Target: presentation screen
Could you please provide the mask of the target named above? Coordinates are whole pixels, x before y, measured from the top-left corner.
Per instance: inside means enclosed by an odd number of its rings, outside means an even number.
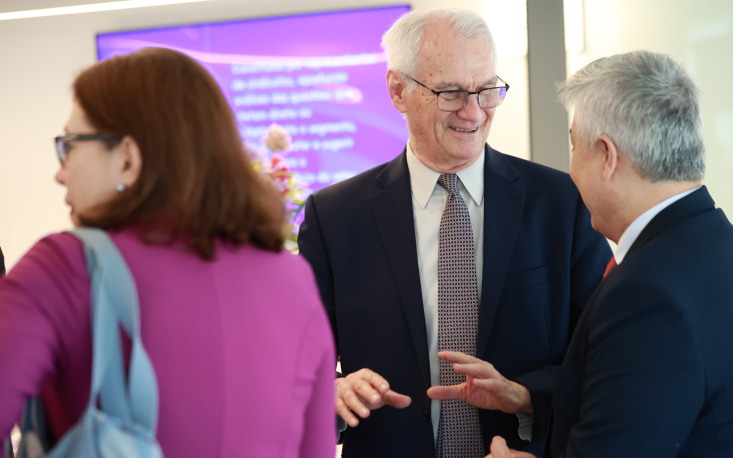
[[[290,147],[284,158],[291,171],[313,191],[351,176],[395,157],[400,153],[407,139],[406,124],[400,113],[391,105],[385,82],[386,59],[380,46],[381,36],[394,21],[409,10],[407,5],[185,25],[161,28],[100,33],[96,36],[99,60],[145,47],[166,47],[186,53],[204,65],[218,81],[232,107],[242,139],[251,148],[264,149],[263,137],[272,123],[282,127],[291,137]]]

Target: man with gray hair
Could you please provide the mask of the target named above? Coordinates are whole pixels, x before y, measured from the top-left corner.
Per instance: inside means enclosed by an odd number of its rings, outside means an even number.
[[[570,136],[573,146],[570,173],[591,213],[593,226],[618,245],[604,280],[600,283],[579,321],[561,368],[555,374],[553,425],[549,450],[552,457],[669,457],[678,456],[733,457],[733,227],[721,209],[717,209],[702,181],[705,167],[698,90],[683,68],[667,56],[641,51],[601,58],[582,69],[560,86],[559,95],[566,106],[575,110]],[[492,457],[528,456],[524,454],[511,454],[499,437],[492,443]]]
[[[505,435],[514,447],[542,451],[545,430],[542,421],[533,421],[532,410],[519,412],[512,401],[479,409],[459,400],[431,400],[427,392],[432,385],[465,386],[466,378],[447,360],[459,351],[491,362],[508,377],[501,386],[531,397],[538,417],[550,406],[551,381],[548,367],[560,363],[577,317],[600,278],[611,251],[605,239],[590,228],[589,214],[567,174],[495,151],[486,144],[493,117],[510,87],[496,73],[496,51],[486,22],[473,12],[414,11],[399,19],[384,36],[383,43],[388,55],[387,86],[392,103],[405,117],[409,133],[406,149],[392,161],[309,196],[299,236],[299,250],[312,265],[336,339],[343,375],[336,379],[336,412],[349,426],[342,436],[344,457],[483,457],[493,434]]]

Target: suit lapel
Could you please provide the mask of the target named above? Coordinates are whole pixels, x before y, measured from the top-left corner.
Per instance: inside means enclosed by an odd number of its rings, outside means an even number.
[[[629,250],[629,254],[635,249],[643,245],[655,236],[680,220],[685,219],[698,213],[714,209],[715,204],[706,187],[702,187],[667,207],[657,214],[646,226],[634,242]]]
[[[370,201],[378,232],[385,251],[409,328],[425,384],[430,386],[430,371],[428,355],[427,335],[417,260],[417,253],[409,173],[404,153],[388,164],[376,179],[384,188],[371,197]]]
[[[484,174],[484,243],[482,289],[477,349],[477,355],[481,358],[487,345],[506,280],[507,273],[517,239],[525,198],[525,191],[513,181],[519,177],[519,172],[500,154],[487,145]]]
[[[383,188],[370,199],[376,225],[395,281],[424,379],[426,384],[430,385],[430,373],[428,357],[427,336],[418,269],[409,173],[404,153],[388,164],[376,178]],[[480,358],[487,345],[498,307],[518,234],[524,205],[525,190],[514,181],[520,176],[516,168],[500,154],[487,145],[484,176],[484,246],[482,288],[477,353]]]

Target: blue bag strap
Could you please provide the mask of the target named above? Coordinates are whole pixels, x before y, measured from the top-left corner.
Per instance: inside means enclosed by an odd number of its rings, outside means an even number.
[[[136,286],[128,267],[117,247],[105,231],[94,228],[78,228],[69,232],[83,242],[92,285],[91,292],[93,327],[93,359],[92,382],[89,403],[95,403],[100,396],[103,410],[129,424],[133,421],[139,427],[147,427],[154,436],[157,427],[158,411],[158,392],[157,381],[152,364],[141,340],[138,297]],[[125,377],[124,363],[119,335],[119,322],[131,340],[132,346],[127,380]]]

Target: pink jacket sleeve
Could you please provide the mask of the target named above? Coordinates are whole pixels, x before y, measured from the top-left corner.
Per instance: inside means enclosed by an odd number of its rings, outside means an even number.
[[[90,351],[87,341],[90,337],[89,310],[89,280],[81,244],[68,234],[55,234],[42,239],[29,250],[9,273],[0,280],[0,407],[0,435],[6,436],[19,419],[25,399],[39,394],[44,381],[55,376],[57,372],[75,352]]]

